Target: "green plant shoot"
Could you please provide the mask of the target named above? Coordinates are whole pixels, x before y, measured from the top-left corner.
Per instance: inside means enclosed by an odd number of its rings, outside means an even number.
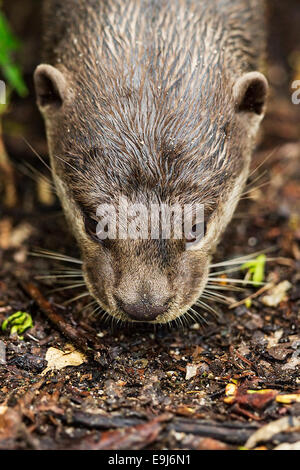
[[[16,333],[19,335],[21,334],[28,329],[33,327],[33,323],[31,315],[25,312],[19,311],[9,316],[7,319],[3,321],[2,326],[2,330],[6,332],[9,328],[10,330],[10,335]],[[20,337],[21,340],[24,337]]]
[[[265,269],[266,257],[263,253],[253,260],[248,261],[241,266],[242,271],[243,270],[247,269],[251,281],[253,281],[254,285],[257,286],[261,284],[264,280],[265,274]]]

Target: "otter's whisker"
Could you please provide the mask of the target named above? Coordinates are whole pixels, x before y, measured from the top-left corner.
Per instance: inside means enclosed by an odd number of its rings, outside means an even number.
[[[252,259],[256,257],[256,253],[255,253],[251,255],[242,256],[244,257],[235,258],[221,262],[213,264],[210,264],[210,268],[224,267],[229,266],[238,266],[244,264],[247,260]]]
[[[190,306],[189,311],[188,309],[189,314],[193,320],[194,321],[199,321],[200,318],[200,321],[205,323],[208,324],[208,322],[203,315],[199,312],[195,310],[191,307]],[[207,309],[203,307],[205,311]],[[205,303],[204,305],[206,305]],[[197,303],[196,304],[197,306]]]
[[[194,323],[197,323],[197,321],[188,310],[184,315],[184,317],[188,317],[190,320],[191,321]],[[187,321],[188,323],[188,320]]]
[[[82,283],[77,283],[63,287],[56,288],[51,290],[50,293],[59,292],[70,289],[78,288],[84,286],[86,286],[86,284],[81,282]]]
[[[76,264],[83,264],[81,260],[59,253],[41,249],[37,250],[34,251],[29,254],[32,256],[40,257],[44,258],[48,258],[56,260],[68,262]]]
[[[190,318],[192,321],[197,323],[197,319],[195,318],[194,317],[190,311],[188,310],[189,311],[185,312],[184,317],[186,316]]]
[[[82,274],[82,269],[80,268],[73,268],[69,266],[60,266],[60,269],[48,271],[54,274],[67,274],[78,273]]]
[[[68,266],[69,267],[63,267],[59,270],[48,270],[43,273],[40,271],[39,271],[37,276],[34,277],[37,279],[43,277],[51,277],[49,276],[55,277],[69,275],[69,274],[73,275],[77,275],[83,277],[83,273],[82,269],[73,269]]]
[[[52,193],[56,191],[55,185],[54,184],[52,180],[45,175],[40,171],[35,168],[30,164],[27,162],[24,163],[19,165],[16,165],[20,172],[31,179],[35,182],[36,182],[40,179],[44,181],[49,187],[49,192]]]
[[[192,312],[187,311],[186,314],[185,316],[184,314],[184,317],[187,327],[189,327],[191,323],[191,320],[196,323],[197,323],[197,319],[195,319],[191,313]]]
[[[219,293],[216,293],[212,291],[209,289],[206,288],[202,291],[205,293],[212,295],[216,297],[221,298],[225,300],[228,298],[224,295]]]
[[[241,200],[245,199],[245,195],[246,196],[255,190],[257,190],[269,184],[270,184],[270,180],[269,180],[265,182],[248,190],[249,191],[245,191],[241,196],[240,200]]]
[[[185,315],[183,315],[179,317],[180,319],[181,324],[185,329],[188,325],[188,321]]]
[[[119,323],[123,323],[122,322],[121,318],[115,318],[116,327],[120,326],[119,325]]]
[[[266,170],[263,171],[263,172],[259,174],[252,180],[251,181],[251,176],[249,175],[247,183],[245,187],[245,189],[252,186],[252,185],[258,181],[269,172]]]
[[[72,279],[62,280],[64,279],[59,279],[54,283],[57,284],[59,286],[70,285],[70,282],[77,283],[85,283],[85,280],[81,278],[80,279],[76,279],[70,278]]]
[[[214,284],[210,282],[209,281],[206,285],[212,290],[227,291],[242,292],[246,290],[247,289],[239,287],[235,286],[233,286],[227,285],[229,286],[225,286],[218,284]]]
[[[219,271],[214,271],[209,274],[208,277],[209,278],[215,277],[217,275],[225,274],[233,272],[237,272],[240,271],[241,267],[245,262],[244,260],[244,262],[236,264],[235,267],[233,267]],[[272,260],[272,258],[266,258],[266,262],[268,262]]]
[[[69,304],[74,302],[79,299],[84,297],[92,295],[88,292],[85,292],[81,294],[65,302],[64,301],[64,305],[69,305]]]
[[[82,172],[77,168],[70,164],[68,161],[57,155],[54,155],[53,153],[53,157],[59,160],[70,167],[72,169],[76,172],[75,173],[79,174],[81,178],[86,179],[84,180],[89,181],[88,177]]]
[[[180,317],[182,326],[185,328],[187,327],[189,323],[187,318],[186,315],[183,315]]]
[[[104,323],[104,324],[108,324],[108,323],[112,324],[113,320],[113,317],[110,315],[104,310],[101,312],[100,313],[101,317],[101,321],[105,322]]]
[[[201,298],[214,301],[217,302],[227,305],[231,304],[230,303],[229,300],[225,298],[221,298],[214,295],[215,294],[202,293],[201,296]]]
[[[39,154],[27,140],[26,138],[22,137],[21,137],[22,139],[34,154],[43,164],[49,171],[52,176],[52,170],[51,168],[44,160]]]
[[[98,305],[88,316],[90,317],[88,318],[93,318],[95,317],[97,313],[101,313],[104,312],[104,311],[100,305]]]
[[[209,279],[218,276],[216,275],[228,274],[226,273],[236,272],[240,270],[240,264],[239,266],[235,266],[237,267],[221,270],[222,271],[211,272],[208,277]]]
[[[47,275],[35,276],[35,279],[40,280],[53,279],[57,279],[74,278],[78,278],[83,279],[83,275],[81,274],[66,274],[62,275]]]
[[[278,151],[282,146],[279,145],[276,147],[268,154],[267,155],[260,164],[251,171],[249,175],[249,178],[258,171],[261,166],[274,155],[274,153]]]
[[[211,313],[212,313],[217,317],[219,317],[219,313],[213,308],[209,305],[199,299],[198,299],[195,305],[201,307],[205,310],[206,310]]]
[[[275,250],[277,248],[275,247],[269,247],[269,248],[262,250],[246,255],[226,260],[225,261],[212,264],[210,264],[210,268],[220,267],[233,265],[237,265],[244,264],[245,261],[253,259],[259,255],[262,254],[268,253]]]
[[[248,280],[234,279],[230,278],[226,279],[222,278],[215,278],[211,277],[210,279],[215,281],[224,282],[229,283],[227,284],[234,283],[246,285],[248,284],[252,285],[257,286],[261,285],[262,286],[267,284],[264,282],[257,282]]]
[[[265,171],[258,175],[251,181],[249,181],[245,187],[245,189],[243,193],[240,195],[242,196],[253,190],[257,189],[258,188],[254,185],[260,180],[268,173],[266,169]],[[270,180],[267,181],[270,182]]]
[[[183,322],[181,316],[179,318],[178,316],[175,320],[175,325],[181,327],[185,326],[183,324]]]
[[[90,302],[87,305],[81,309],[81,312],[84,312],[94,305],[98,304],[99,303],[95,300],[94,300]]]

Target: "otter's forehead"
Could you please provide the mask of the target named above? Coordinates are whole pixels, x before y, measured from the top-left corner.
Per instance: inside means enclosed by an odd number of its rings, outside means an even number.
[[[83,168],[75,175],[78,181],[76,190],[91,194],[117,194],[121,191],[128,195],[138,191],[155,191],[162,197],[183,194],[212,199],[226,182],[226,173],[233,175],[241,164],[240,156],[243,139],[239,137],[239,125],[235,122],[234,103],[232,96],[233,79],[231,75],[229,45],[237,39],[234,25],[225,28],[223,10],[214,2],[130,2],[117,0],[110,2],[99,2],[99,16],[88,17],[93,27],[93,35],[78,34],[75,26],[72,54],[65,61],[70,73],[74,95],[73,103],[66,109],[64,137],[64,157],[71,150],[76,157],[70,163]],[[203,13],[208,21],[201,21]],[[84,53],[85,61],[78,59]],[[69,132],[71,139],[65,139]]]
[[[70,72],[74,97],[70,108],[66,108],[63,151],[65,157],[78,171],[73,175],[71,167],[65,169],[71,173],[70,183],[80,198],[97,202],[105,197],[111,198],[122,193],[129,196],[139,193],[155,193],[162,199],[181,197],[215,201],[230,178],[238,174],[242,166],[241,152],[244,139],[240,134],[240,126],[235,118],[232,88],[234,78],[231,73],[229,45],[236,40],[236,30],[225,26],[221,7],[215,2],[208,6],[206,2],[191,2],[188,9],[185,2],[130,2],[130,9],[127,2],[101,2],[102,18],[106,19],[104,25],[94,16],[90,17],[94,30],[92,35],[74,34],[73,55],[65,59]],[[208,21],[200,21],[207,8],[211,9]],[[77,63],[79,52],[85,51],[85,60]],[[169,25],[166,29],[161,23],[162,19]],[[147,4],[147,15],[142,8]],[[156,33],[165,29],[165,35]],[[67,155],[70,150],[74,157]]]
[[[219,194],[230,182],[235,172],[218,164],[214,156],[207,158],[201,155],[201,147],[198,155],[195,151],[191,156],[190,149],[184,147],[171,149],[165,146],[153,153],[145,146],[136,148],[129,153],[125,150],[117,152],[113,150],[107,151],[100,147],[93,147],[87,152],[80,154],[76,158],[69,156],[66,168],[66,176],[76,200],[86,207],[93,208],[102,203],[118,203],[119,197],[124,196],[134,203],[153,204],[161,203],[176,204],[187,204],[198,203],[207,204],[207,208],[213,208],[217,203]],[[72,169],[76,162],[76,171]]]

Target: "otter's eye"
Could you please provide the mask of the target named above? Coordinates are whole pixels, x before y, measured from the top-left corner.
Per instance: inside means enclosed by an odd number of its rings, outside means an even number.
[[[206,222],[198,224],[193,225],[193,226],[190,232],[185,236],[185,240],[187,244],[191,244],[201,240],[205,235],[206,233]]]
[[[98,243],[99,243],[105,247],[109,247],[109,241],[105,236],[105,235],[108,231],[108,227],[106,224],[101,230],[101,224],[90,216],[85,215],[84,218],[85,228],[86,232],[90,237],[92,239]]]
[[[88,216],[84,216],[85,229],[88,235],[94,240],[98,242],[100,241],[98,237],[97,236],[97,226],[98,222],[90,217]]]

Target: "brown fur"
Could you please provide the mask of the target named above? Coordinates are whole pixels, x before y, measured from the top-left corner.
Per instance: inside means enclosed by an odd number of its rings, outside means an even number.
[[[92,294],[109,313],[121,319],[128,319],[117,300],[127,304],[137,303],[146,295],[151,305],[169,304],[168,312],[157,317],[156,322],[167,322],[185,313],[201,293],[206,283],[210,258],[234,210],[246,179],[255,135],[264,110],[265,84],[258,75],[258,86],[244,99],[248,84],[243,75],[259,69],[264,54],[264,1],[258,0],[45,0],[45,36],[44,61],[58,69],[61,78],[55,78],[56,91],[61,101],[54,106],[41,96],[38,80],[43,81],[47,69],[35,72],[40,107],[45,116],[54,178],[66,213],[82,252],[86,282]],[[146,241],[138,240],[112,241],[105,248],[89,238],[84,228],[83,214],[94,215],[98,205],[105,202],[116,203],[121,193],[133,202],[181,204],[205,203],[205,215],[208,225],[207,235],[196,250],[186,250],[184,241],[168,240]]]

